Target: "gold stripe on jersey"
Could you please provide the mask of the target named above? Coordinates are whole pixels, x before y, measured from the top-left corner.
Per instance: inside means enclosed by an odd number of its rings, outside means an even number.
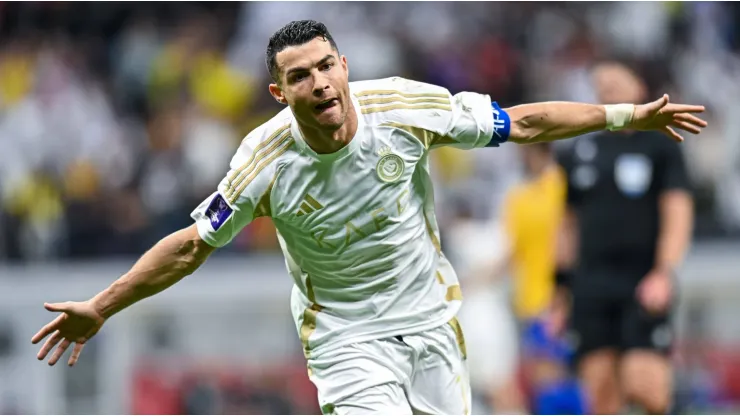
[[[361,110],[362,114],[370,114],[380,112],[384,112],[402,109],[411,110],[418,110],[433,109],[446,111],[450,111],[452,110],[451,106],[447,105],[439,104],[403,104],[395,104],[382,106],[378,107],[363,107]]]
[[[231,198],[235,192],[240,186],[246,178],[250,175],[263,159],[275,151],[275,149],[282,145],[285,139],[291,135],[290,131],[286,131],[280,136],[272,140],[269,147],[263,148],[261,154],[257,155],[256,152],[252,154],[258,157],[253,157],[248,166],[245,165],[241,172],[237,176],[238,180],[231,182],[225,195],[227,198]]]
[[[462,414],[467,416],[470,412],[468,406],[468,394],[467,390],[466,383],[460,375],[459,374],[456,378],[456,382],[460,385],[463,404],[463,412]]]
[[[292,145],[294,141],[288,132],[286,135],[283,135],[281,141],[277,142],[275,146],[277,149],[265,157],[255,161],[255,166],[249,175],[242,178],[243,182],[235,192],[231,196],[230,203],[234,204],[244,190],[259,173],[274,160],[286,152]]]
[[[424,217],[428,233],[429,233],[432,243],[438,254],[442,253],[441,245],[426,215],[426,212],[424,212]]]
[[[422,128],[394,122],[387,122],[380,125],[384,126],[397,128],[407,132],[410,134],[422,143],[424,147],[428,149],[436,140],[439,135],[432,131]]]
[[[260,198],[255,208],[254,215],[256,217],[263,217],[261,216],[270,217],[271,215],[271,194],[277,175],[276,173],[273,177],[266,190]]]
[[[306,286],[307,298],[312,305],[304,311],[302,324],[299,333],[300,339],[304,349],[304,355],[307,359],[309,356],[310,350],[308,341],[310,337],[316,329],[316,322],[318,313],[322,311],[324,308],[316,303],[315,295],[311,281],[309,276],[307,274],[306,281]]]
[[[363,99],[359,100],[359,104],[362,106],[377,104],[386,104],[396,102],[408,104],[431,103],[449,105],[450,103],[449,98],[435,98],[427,96],[423,96],[425,97],[413,98],[394,97],[380,98],[373,98]]]
[[[306,194],[304,200],[316,210],[322,209],[323,207],[320,203],[309,194]]]
[[[270,143],[274,139],[285,132],[289,127],[290,129],[290,124],[286,124],[278,129],[267,139],[256,146],[249,160],[245,163],[238,169],[230,175],[228,179],[230,182],[233,181],[240,171],[249,165],[254,159],[259,151]]]
[[[301,216],[310,214],[324,207],[315,199],[310,195],[306,194],[300,206],[300,208],[296,214],[296,216],[301,217]]]
[[[252,164],[255,160],[262,149],[273,143],[276,138],[283,135],[286,131],[290,129],[290,124],[286,124],[277,130],[267,139],[256,146],[249,159],[237,169],[228,176],[228,184],[226,197],[229,197],[228,193],[234,189],[238,184],[234,184],[234,181],[246,171]]]
[[[304,350],[304,357],[309,358],[310,354],[310,350],[308,341],[310,337],[315,331],[316,327],[317,316],[323,309],[320,305],[314,304],[309,308],[305,309],[303,316],[302,324],[300,330],[300,337]]]
[[[445,283],[445,281],[442,275],[439,271],[436,271],[436,278],[439,283],[444,285]]]
[[[447,99],[447,103],[449,103],[450,94],[440,93],[407,93],[397,90],[367,90],[355,94],[356,98],[365,97],[376,95],[398,95],[407,98],[417,98],[424,97],[439,98],[443,98]]]
[[[468,358],[467,357],[467,352],[464,335],[460,324],[456,317],[453,317],[448,323],[452,328],[455,333],[456,339],[461,353],[464,359]]]
[[[449,301],[458,300],[462,300],[463,298],[461,289],[459,285],[460,284],[455,284],[448,287],[447,286],[447,290],[445,298],[449,303]]]
[[[310,213],[314,211],[314,209],[305,201],[303,201],[301,205],[301,207],[306,213]]]

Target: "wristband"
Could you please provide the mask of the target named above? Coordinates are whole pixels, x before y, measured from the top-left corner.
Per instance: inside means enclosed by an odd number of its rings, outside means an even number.
[[[606,105],[604,106],[606,113],[606,128],[611,131],[617,131],[623,129],[631,123],[635,108],[634,104],[618,104],[616,105]]]

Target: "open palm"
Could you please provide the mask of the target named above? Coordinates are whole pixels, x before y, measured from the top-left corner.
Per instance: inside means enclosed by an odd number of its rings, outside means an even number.
[[[707,127],[707,122],[693,115],[696,113],[701,113],[705,111],[704,106],[679,104],[669,103],[669,95],[665,94],[660,99],[646,104],[636,106],[634,112],[632,121],[628,127],[637,130],[653,130],[660,131],[668,135],[679,143],[685,139],[673,129],[678,128],[694,134],[699,134],[702,128]]]
[[[106,320],[95,309],[90,302],[65,302],[56,304],[44,304],[45,308],[52,312],[62,312],[55,319],[43,327],[32,339],[32,343],[36,344],[49,335],[51,335],[44,344],[37,355],[38,360],[44,360],[48,353],[58,344],[59,345],[48,361],[49,365],[54,365],[61,357],[69,346],[74,342],[75,346],[68,363],[71,367],[76,363],[86,342],[98,332]]]

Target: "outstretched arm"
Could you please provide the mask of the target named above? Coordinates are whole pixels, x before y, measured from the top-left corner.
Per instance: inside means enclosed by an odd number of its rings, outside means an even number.
[[[652,103],[640,105],[623,104],[617,105],[598,105],[570,102],[547,102],[519,105],[505,110],[511,121],[509,140],[520,144],[566,139],[588,133],[607,129],[616,130],[625,128],[637,130],[657,130],[665,133],[677,141],[684,140],[673,128],[679,128],[697,135],[707,123],[692,114],[704,112],[704,106],[685,105],[669,103],[669,97],[665,95]]]
[[[202,240],[195,224],[169,235],[158,242],[136,262],[132,269],[92,299],[92,304],[95,309],[102,317],[107,318],[139,301],[162,291],[189,275],[199,268],[215,249]]]
[[[54,366],[71,344],[76,344],[68,362],[71,367],[76,363],[86,342],[96,334],[110,316],[143,299],[164,290],[196,270],[215,249],[200,238],[195,225],[169,235],[160,241],[139,259],[131,270],[93,298],[84,302],[67,302],[44,305],[47,310],[60,313],[56,318],[42,328],[32,339],[32,343],[37,343],[49,336],[37,355],[38,360],[44,360],[48,354],[58,343],[59,346],[48,361]]]

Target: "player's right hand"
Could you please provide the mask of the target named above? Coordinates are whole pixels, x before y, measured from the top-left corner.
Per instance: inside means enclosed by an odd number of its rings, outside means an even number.
[[[685,139],[673,129],[678,128],[693,134],[700,134],[703,128],[707,127],[707,123],[693,114],[705,112],[705,107],[697,105],[674,104],[669,102],[669,96],[665,94],[661,98],[649,103],[636,106],[633,115],[629,128],[640,130],[654,130],[663,132],[679,143]]]
[[[71,355],[68,361],[68,366],[73,366],[77,361],[86,342],[96,334],[105,322],[105,318],[95,309],[90,301],[84,302],[68,302],[52,304],[45,303],[43,307],[52,312],[60,312],[59,316],[46,325],[32,338],[31,343],[36,344],[51,334],[37,354],[38,360],[44,360],[49,352],[58,344],[60,344],[49,359],[48,364],[53,366],[59,360],[70,345],[75,344]]]

